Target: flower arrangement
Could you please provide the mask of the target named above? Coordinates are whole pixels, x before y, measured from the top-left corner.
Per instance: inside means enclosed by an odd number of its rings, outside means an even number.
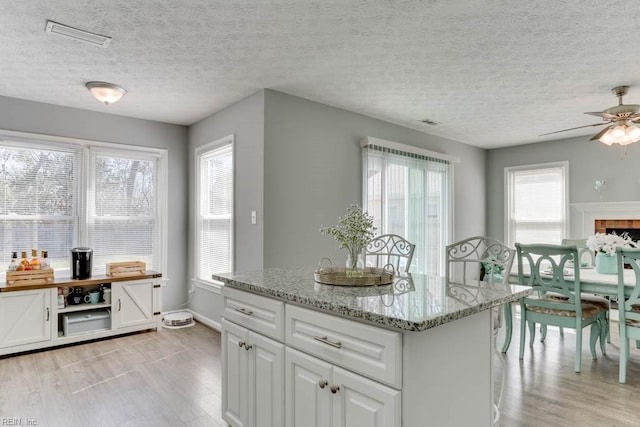
[[[619,235],[615,233],[608,234],[602,233],[597,233],[594,235],[589,237],[586,243],[587,247],[596,253],[603,253],[609,255],[615,255],[617,247],[639,247],[626,233]]]
[[[351,263],[351,269],[355,271],[357,264],[358,256],[362,254],[365,248],[374,236],[374,232],[376,229],[373,224],[373,217],[369,216],[366,212],[362,212],[361,208],[357,205],[352,205],[346,210],[346,214],[338,219],[339,225],[336,225],[328,227],[321,224],[320,232],[324,234],[333,236],[339,244],[339,248],[344,248],[348,250]]]

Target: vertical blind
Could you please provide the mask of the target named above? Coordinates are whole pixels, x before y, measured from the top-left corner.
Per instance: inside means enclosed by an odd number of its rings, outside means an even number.
[[[160,253],[158,240],[159,228],[157,193],[158,157],[143,153],[107,150],[99,148],[92,148],[90,158],[92,174],[89,189],[88,245],[94,250],[94,265],[103,266],[108,262],[129,261],[144,261],[150,270],[158,266]]]
[[[365,175],[363,208],[374,218],[374,224],[377,228],[377,234],[398,234],[416,245],[414,256],[410,271],[417,273],[442,274],[444,270],[444,248],[448,242],[448,238],[451,225],[450,198],[450,183],[451,165],[450,161],[376,145],[369,144],[362,148]]]
[[[198,247],[196,271],[198,279],[208,282],[212,281],[211,274],[229,272],[233,270],[233,156],[232,143],[228,143],[222,146],[200,152],[197,159],[199,167],[198,186],[198,214],[197,231]]]
[[[69,261],[69,250],[76,243],[79,218],[79,199],[80,151],[77,147],[65,146],[57,149],[36,145],[3,142],[0,147],[0,262],[9,262],[12,252],[27,252],[27,256],[31,258],[31,249],[48,251],[52,268],[67,268]]]
[[[542,243],[559,244],[566,235],[567,222],[566,163],[554,163],[553,164],[524,167],[505,168],[507,187],[507,239],[509,246],[513,247],[516,243]]]

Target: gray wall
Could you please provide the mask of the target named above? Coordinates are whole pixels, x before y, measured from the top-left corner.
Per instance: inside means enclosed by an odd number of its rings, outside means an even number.
[[[485,150],[416,131],[366,116],[267,89],[265,95],[264,209],[265,213],[264,244],[264,267],[278,267],[302,265],[315,266],[321,257],[328,256],[335,260],[344,260],[345,254],[337,249],[333,238],[320,234],[320,224],[332,225],[351,203],[362,204],[361,150],[358,142],[363,138],[369,136],[411,145],[459,157],[462,162],[455,165],[455,200],[454,239],[485,233]]]
[[[168,195],[169,203],[168,220],[168,234],[169,248],[167,269],[169,282],[163,289],[163,311],[177,308],[186,301],[186,288],[184,280],[187,276],[186,264],[187,244],[187,152],[186,148],[187,134],[186,127],[101,113],[46,104],[6,97],[0,97],[0,129],[57,136],[168,149]]]
[[[634,201],[640,200],[640,171],[638,167],[640,159],[640,146],[629,146],[626,155],[621,160],[619,147],[608,147],[598,141],[589,141],[589,136],[489,150],[487,154],[487,228],[488,234],[503,241],[505,216],[504,207],[504,167],[560,161],[569,161],[569,203],[600,202],[599,194],[594,190],[595,180],[606,179],[607,189],[603,194],[603,202]],[[587,236],[573,235],[567,237],[580,238]],[[571,229],[576,228],[571,223]]]
[[[263,265],[263,238],[264,230],[263,211],[264,103],[264,92],[260,91],[191,126],[189,130],[189,215],[191,225],[189,232],[189,260],[193,260],[195,239],[194,231],[195,205],[195,177],[193,172],[195,168],[195,148],[232,134],[234,135],[234,157],[235,177],[234,200],[235,241],[234,254],[236,271],[243,271],[261,269]],[[209,287],[198,287],[194,281],[189,304],[191,309],[214,323],[219,321],[222,306],[219,293]],[[251,210],[257,211],[257,225],[251,225]],[[192,261],[189,261],[189,277],[194,278],[194,266]]]

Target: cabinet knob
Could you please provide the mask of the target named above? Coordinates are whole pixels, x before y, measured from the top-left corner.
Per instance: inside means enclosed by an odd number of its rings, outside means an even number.
[[[245,342],[245,350],[247,350],[247,351],[251,349],[254,346],[250,344],[246,344]]]
[[[338,385],[334,385],[330,387],[331,392],[334,394],[335,394],[340,390],[340,386]]]
[[[238,344],[241,348],[245,346],[247,344],[243,341],[240,341]]]
[[[324,380],[320,380],[318,384],[321,389],[323,389],[328,385],[328,381]]]

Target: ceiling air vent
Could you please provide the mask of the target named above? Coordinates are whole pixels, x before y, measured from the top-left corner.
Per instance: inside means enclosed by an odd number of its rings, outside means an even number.
[[[429,125],[434,126],[439,124],[441,123],[428,119],[423,119],[425,120],[420,120],[420,122]]]
[[[54,34],[67,37],[87,43],[107,48],[113,38],[78,29],[49,20],[47,19],[45,31]]]

